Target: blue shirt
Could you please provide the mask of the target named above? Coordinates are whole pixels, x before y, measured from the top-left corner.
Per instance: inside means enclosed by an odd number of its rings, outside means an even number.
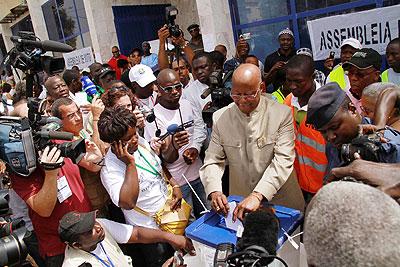
[[[141,61],[141,64],[143,64],[151,68],[153,72],[157,71],[158,69],[158,56],[156,54],[152,53],[148,56],[144,56],[143,54]]]

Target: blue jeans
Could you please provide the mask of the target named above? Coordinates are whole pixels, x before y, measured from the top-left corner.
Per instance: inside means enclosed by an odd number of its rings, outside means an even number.
[[[197,198],[193,193],[188,184],[185,184],[180,187],[183,197],[188,204],[192,206],[192,211],[196,219],[200,218],[203,215],[199,213],[205,210],[204,209],[200,202],[199,202]],[[208,209],[211,207],[207,201],[204,187],[199,177],[195,180],[190,182],[190,184],[199,197],[206,207]]]

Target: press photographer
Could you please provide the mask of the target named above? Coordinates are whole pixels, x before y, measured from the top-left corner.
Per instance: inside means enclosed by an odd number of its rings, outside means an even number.
[[[358,114],[354,105],[337,83],[328,83],[315,92],[310,98],[308,105],[307,118],[307,123],[312,124],[316,129],[320,131],[326,140],[335,147],[328,156],[329,164],[331,168],[351,162],[354,158],[354,153],[357,152],[363,159],[388,163],[395,163],[400,162],[400,134],[396,131],[388,127],[381,133],[374,133],[370,135],[360,135],[360,124],[371,124],[370,120]]]

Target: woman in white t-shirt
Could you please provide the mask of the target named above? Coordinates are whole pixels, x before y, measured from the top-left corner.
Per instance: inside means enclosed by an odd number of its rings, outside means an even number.
[[[163,207],[167,199],[167,185],[165,180],[162,176],[161,160],[151,149],[148,143],[136,134],[136,127],[131,127],[136,124],[136,117],[132,112],[123,107],[116,107],[111,109],[105,109],[101,115],[98,124],[99,131],[101,140],[110,144],[111,147],[105,156],[104,165],[101,170],[101,179],[104,186],[108,192],[113,203],[122,208],[127,223],[133,225],[141,226],[149,228],[159,229],[152,216]],[[157,263],[161,263],[173,254],[173,250],[168,244],[162,243],[163,247],[158,254],[159,244],[155,245],[153,255],[146,255],[153,259],[157,259]],[[171,178],[168,182],[173,186],[173,200],[171,204],[172,209],[177,208],[181,202],[182,194],[176,182]],[[137,208],[148,213],[148,216],[143,214],[134,208]]]

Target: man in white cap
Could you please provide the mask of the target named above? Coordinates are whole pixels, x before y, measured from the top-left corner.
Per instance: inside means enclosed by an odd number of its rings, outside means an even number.
[[[156,79],[151,68],[142,64],[138,64],[130,69],[129,74],[129,78],[132,84],[133,89],[135,94],[137,98],[139,109],[147,110],[148,111],[152,110],[156,103],[157,93],[157,89],[154,83]]]
[[[362,48],[361,43],[357,39],[353,38],[348,38],[343,41],[340,47],[340,63],[334,67],[333,66],[334,62],[334,58],[330,57],[326,59],[324,63],[324,67],[330,71],[330,72],[327,78],[326,83],[333,82],[337,82],[343,90],[350,90],[350,82],[342,66],[343,63],[350,60],[354,53]]]

